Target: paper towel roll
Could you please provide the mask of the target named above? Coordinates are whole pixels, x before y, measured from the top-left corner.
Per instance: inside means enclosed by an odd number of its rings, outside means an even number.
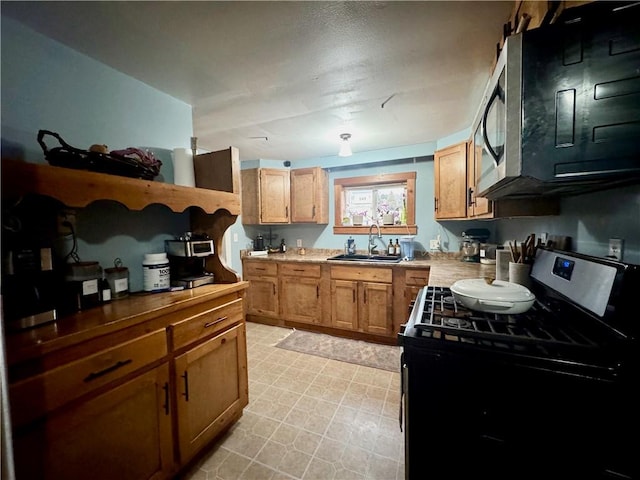
[[[195,185],[193,158],[192,150],[185,148],[175,148],[173,151],[174,183],[178,185],[194,187]]]

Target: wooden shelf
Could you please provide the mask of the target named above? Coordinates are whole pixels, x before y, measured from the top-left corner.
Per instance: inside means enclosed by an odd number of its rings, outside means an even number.
[[[157,204],[165,205],[174,212],[182,212],[191,207],[199,207],[206,213],[212,214],[219,210],[226,210],[232,215],[240,215],[240,195],[236,193],[176,185],[54,166],[28,163],[9,160],[2,160],[2,197],[30,194],[45,195],[56,199],[69,207],[81,208],[99,200],[111,200],[119,202],[131,210],[141,210],[150,205]]]

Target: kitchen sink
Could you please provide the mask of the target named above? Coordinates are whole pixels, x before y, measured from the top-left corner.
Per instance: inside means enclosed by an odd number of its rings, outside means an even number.
[[[374,255],[354,254],[350,255],[344,254],[340,254],[335,256],[327,258],[327,260],[354,261],[368,262],[377,263],[397,263],[403,259],[400,257],[384,255]]]

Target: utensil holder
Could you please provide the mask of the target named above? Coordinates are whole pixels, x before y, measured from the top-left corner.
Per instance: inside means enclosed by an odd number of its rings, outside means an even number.
[[[519,284],[527,288],[531,289],[531,276],[530,278],[531,264],[509,262],[509,282]]]

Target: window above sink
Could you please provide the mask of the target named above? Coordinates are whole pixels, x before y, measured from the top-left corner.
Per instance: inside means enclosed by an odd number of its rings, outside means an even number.
[[[381,233],[401,235],[417,234],[417,227],[415,223],[415,194],[416,172],[406,172],[405,173],[389,174],[334,179],[335,205],[335,215],[333,233],[338,234],[366,234],[371,223],[378,223],[381,229]]]

